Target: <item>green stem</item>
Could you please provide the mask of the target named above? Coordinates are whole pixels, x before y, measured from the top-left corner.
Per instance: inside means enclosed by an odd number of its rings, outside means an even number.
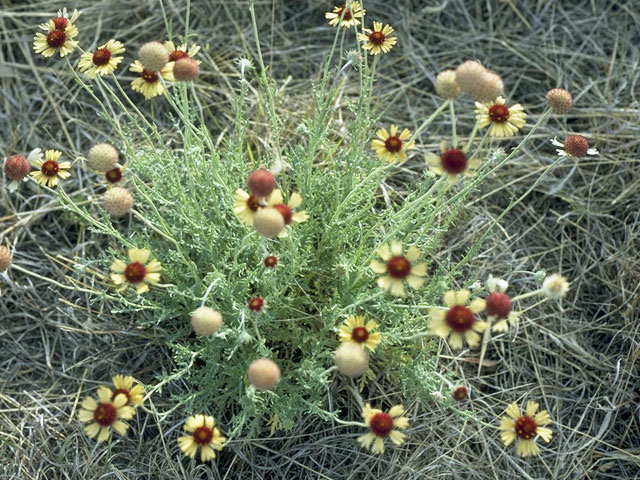
[[[457,150],[457,142],[456,119],[455,110],[453,101],[449,101],[451,119],[452,133],[452,147]]]
[[[447,100],[437,109],[428,117],[425,120],[419,128],[415,132],[411,138],[407,143],[414,142],[418,135],[437,118],[439,114],[443,112],[448,106],[449,103],[452,103],[452,100]]]

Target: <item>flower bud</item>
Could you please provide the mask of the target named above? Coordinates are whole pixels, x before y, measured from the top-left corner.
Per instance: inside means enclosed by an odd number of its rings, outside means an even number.
[[[284,218],[278,210],[270,207],[266,207],[258,210],[254,216],[253,224],[255,228],[260,234],[266,238],[271,238],[275,236],[283,230],[285,225]]]
[[[222,317],[221,313],[206,306],[202,306],[194,311],[191,316],[191,327],[197,335],[204,336],[212,336],[219,330],[222,324]]]
[[[335,363],[341,373],[349,377],[356,377],[362,375],[365,371],[368,365],[369,358],[367,352],[360,345],[353,343],[344,343],[335,351]]]
[[[116,217],[120,217],[126,215],[130,210],[133,204],[133,196],[126,188],[120,187],[115,187],[110,189],[104,194],[103,205],[106,211],[110,214]]]
[[[93,169],[98,172],[106,172],[115,168],[119,158],[118,151],[111,145],[107,143],[101,143],[93,146],[90,150],[87,157],[88,162]]]
[[[461,90],[456,81],[456,72],[453,70],[444,70],[438,74],[435,80],[435,89],[437,94],[441,97],[447,99],[452,99],[456,98],[461,94]]]
[[[144,68],[154,72],[160,71],[169,61],[169,53],[163,44],[156,41],[148,42],[141,46],[138,53],[138,57]]]
[[[261,358],[251,363],[247,370],[248,377],[251,384],[258,389],[263,390],[270,390],[280,381],[280,369],[274,361],[266,358]]]
[[[198,64],[193,58],[189,57],[184,57],[176,61],[173,72],[175,80],[180,81],[190,81],[194,79],[198,76],[200,69]]]

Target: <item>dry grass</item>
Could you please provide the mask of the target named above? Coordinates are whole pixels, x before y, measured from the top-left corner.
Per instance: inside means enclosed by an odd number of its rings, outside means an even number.
[[[371,18],[382,18],[398,28],[399,45],[378,64],[380,105],[389,105],[382,120],[415,128],[416,121],[440,102],[432,93],[432,81],[437,71],[475,57],[503,75],[509,96],[540,112],[544,91],[560,84],[573,92],[576,106],[566,119],[554,118],[517,159],[485,185],[451,235],[446,254],[456,259],[512,199],[525,192],[555,156],[548,137],[580,132],[601,150],[602,156],[561,164],[503,220],[473,264],[480,272],[508,275],[514,293],[533,288],[532,271],[562,271],[573,283],[563,307],[529,304],[519,329],[490,344],[485,358],[498,363],[477,373],[477,363],[461,361],[443,350],[439,367],[456,372],[472,388],[469,408],[487,423],[478,423],[436,406],[411,404],[412,423],[408,443],[377,458],[356,447],[357,429],[313,421],[303,422],[295,436],[233,441],[211,466],[183,460],[174,441],[182,419],[178,411],[159,423],[156,413],[171,410],[170,393],[182,390],[181,382],[168,382],[152,396],[148,413],[139,413],[128,439],[106,448],[86,438],[73,416],[85,391],[108,380],[109,374],[130,371],[147,384],[156,384],[158,375],[174,369],[160,329],[137,327],[134,320],[98,308],[85,294],[68,289],[70,277],[84,281],[82,260],[103,246],[102,240],[66,218],[52,197],[28,184],[15,196],[1,190],[0,241],[15,246],[14,266],[0,283],[0,478],[38,479],[149,478],[363,479],[466,478],[472,479],[537,478],[574,479],[637,478],[640,464],[638,294],[640,275],[640,184],[638,106],[639,18],[631,2],[477,1],[386,2],[375,0],[364,3]],[[56,64],[33,55],[30,43],[37,26],[54,12],[50,2],[3,2],[0,13],[2,50],[1,79],[0,150],[9,155],[38,147],[80,152],[108,136],[94,106],[73,81],[62,61]],[[281,108],[291,108],[291,126],[308,101],[308,79],[315,74],[334,32],[322,18],[330,2],[256,2],[265,57],[282,85],[290,74]],[[246,2],[194,2],[192,26],[208,49],[203,56],[204,74],[199,88],[207,104],[212,130],[222,136],[234,125],[230,100],[238,78],[233,59],[253,53]],[[87,45],[114,36],[133,46],[162,35],[165,25],[157,2],[68,2],[83,9],[81,40]],[[540,400],[556,422],[554,438],[540,459],[522,460],[501,445],[494,419],[511,402],[528,394]],[[349,386],[336,381],[326,402],[353,420],[360,413],[344,392]],[[177,31],[181,30],[185,1],[169,0],[164,5]],[[91,194],[93,178],[76,168],[71,189]],[[419,159],[409,163],[390,188],[403,188],[421,166]],[[373,401],[393,392],[393,386],[376,384],[365,394]],[[422,135],[422,145],[436,146],[445,125]],[[267,126],[257,109],[255,137],[268,139]],[[471,114],[461,111],[460,132],[470,128]],[[162,107],[154,113],[160,122]]]

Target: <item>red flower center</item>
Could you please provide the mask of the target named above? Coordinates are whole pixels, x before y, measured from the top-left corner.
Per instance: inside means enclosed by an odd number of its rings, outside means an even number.
[[[508,108],[504,105],[499,104],[495,104],[489,108],[488,114],[491,121],[498,123],[503,123],[507,121],[509,117],[509,112]]]
[[[369,420],[369,425],[372,431],[376,436],[383,437],[387,436],[391,431],[393,427],[393,420],[390,415],[386,413],[381,412],[376,414]]]
[[[363,343],[366,342],[369,337],[369,333],[367,329],[365,327],[361,326],[356,326],[358,327],[353,328],[351,336],[353,340],[359,343]]]
[[[274,206],[274,208],[280,212],[284,219],[284,223],[287,225],[291,223],[292,217],[292,210],[288,205],[281,203]]]
[[[457,305],[450,308],[446,314],[445,320],[449,327],[456,332],[461,333],[470,329],[475,322],[475,319],[472,311],[468,307]]]
[[[189,57],[188,53],[180,50],[175,50],[169,54],[169,60],[170,62],[174,62],[180,59],[184,58]]]
[[[149,83],[154,83],[158,81],[158,76],[156,72],[145,69],[144,68],[141,74],[141,75],[144,80]]]
[[[453,399],[457,401],[461,401],[465,400],[468,396],[468,391],[466,387],[459,387],[454,390],[453,395]]]
[[[125,389],[116,389],[115,391],[114,389],[112,396],[112,400],[114,400],[117,395],[120,394],[124,394],[127,398],[128,402],[130,399],[130,394],[129,390]]]
[[[211,429],[206,426],[200,426],[193,431],[193,438],[196,443],[200,445],[205,445],[209,443],[213,437],[213,433]]]
[[[260,206],[260,201],[259,197],[254,196],[252,195],[251,194],[247,200],[247,207],[253,211],[257,211]]]
[[[110,183],[115,183],[119,182],[122,178],[122,173],[120,169],[121,168],[115,168],[106,172],[105,175],[106,180]]]
[[[97,66],[102,66],[108,64],[110,59],[112,55],[110,51],[105,48],[103,48],[96,51],[93,55],[93,63]]]
[[[67,18],[63,17],[57,17],[53,19],[53,22],[56,30],[64,30],[67,26],[69,22]]]
[[[386,150],[392,153],[396,153],[400,151],[402,148],[403,141],[397,136],[389,136],[385,141],[385,146]]]
[[[464,152],[456,149],[449,149],[442,154],[441,159],[441,165],[444,170],[448,173],[453,174],[457,174],[462,172],[466,169],[467,165],[467,158]]]
[[[486,299],[486,309],[488,314],[497,316],[499,318],[507,318],[507,317],[511,311],[512,305],[509,297],[505,293],[501,292],[492,292]]]
[[[351,8],[341,7],[339,11],[337,12],[338,18],[342,15],[343,21],[350,20],[353,18]],[[344,11],[344,16],[343,14]]]
[[[49,47],[54,48],[59,48],[63,46],[66,40],[66,35],[64,30],[60,30],[56,29],[48,33],[46,40]]]
[[[537,425],[533,418],[525,415],[518,418],[515,423],[515,431],[517,435],[521,438],[525,440],[531,440],[536,435],[537,429]]]
[[[117,412],[116,408],[113,404],[109,403],[100,403],[96,408],[94,412],[94,419],[96,423],[103,427],[109,426],[115,422],[117,416]]]
[[[256,312],[261,310],[264,304],[264,300],[260,297],[254,297],[249,303],[249,309]]]
[[[272,268],[276,266],[278,262],[277,257],[272,255],[271,256],[267,256],[264,260],[264,265],[269,268]]]
[[[125,269],[124,275],[126,279],[129,283],[137,283],[142,282],[146,274],[146,267],[142,264],[138,262],[134,262],[127,265]]]
[[[387,37],[380,31],[372,31],[374,32],[370,33],[368,37],[371,44],[378,46],[382,45]]]
[[[58,172],[59,170],[59,166],[57,162],[53,160],[49,160],[45,162],[44,162],[41,168],[41,173],[46,176],[51,177],[55,176]]]
[[[403,256],[394,256],[389,259],[386,266],[388,273],[391,277],[401,279],[406,278],[410,274],[411,268],[411,263]]]

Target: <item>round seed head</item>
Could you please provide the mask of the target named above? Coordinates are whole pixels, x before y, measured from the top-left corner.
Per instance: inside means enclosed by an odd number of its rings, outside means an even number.
[[[8,248],[4,246],[0,246],[0,273],[5,272],[9,267],[11,263],[12,258],[12,254]]]
[[[504,87],[501,77],[496,73],[491,71],[486,71],[484,75],[482,75],[481,80],[477,86],[474,96],[474,99],[481,102],[487,102],[492,101],[502,94]]]
[[[351,377],[356,377],[362,375],[365,371],[368,365],[369,358],[367,352],[360,345],[353,343],[344,343],[335,351],[335,363],[339,371],[346,376]]]
[[[512,309],[512,304],[509,296],[502,292],[496,291],[488,295],[486,299],[486,310],[489,315],[494,315],[499,318],[507,318]]]
[[[130,210],[133,204],[133,196],[128,189],[121,187],[114,187],[107,191],[104,196],[103,204],[106,211],[110,214],[116,217],[120,217],[126,215]]]
[[[107,143],[101,143],[93,146],[88,153],[87,159],[91,167],[98,172],[104,172],[114,169],[119,159],[118,151],[111,145]]]
[[[548,91],[546,95],[546,99],[549,105],[555,113],[562,114],[566,113],[572,105],[572,98],[571,94],[567,90],[560,88],[555,88]]]
[[[586,156],[589,149],[589,145],[586,139],[580,135],[571,135],[566,138],[564,146],[565,151],[570,155],[578,158]]]
[[[279,381],[281,372],[277,364],[272,360],[265,358],[261,358],[251,363],[247,370],[248,377],[251,384],[258,389],[263,390],[271,390]]]
[[[462,91],[470,94],[475,97],[478,89],[478,85],[483,81],[483,76],[488,72],[480,62],[473,60],[468,60],[459,65],[456,69],[456,80],[457,84]]]
[[[6,175],[10,180],[19,181],[23,179],[28,174],[30,170],[30,166],[28,160],[24,157],[20,155],[15,155],[8,158],[7,159],[4,166],[4,170]]]
[[[271,194],[275,187],[276,183],[275,178],[272,173],[265,169],[258,169],[250,174],[248,180],[248,188],[251,194],[260,197],[265,197]]]
[[[141,46],[138,53],[138,57],[145,69],[155,72],[160,71],[166,64],[169,60],[169,53],[161,42],[153,41],[152,42],[148,42]]]
[[[435,89],[437,94],[441,97],[447,99],[452,99],[456,98],[461,94],[461,90],[456,81],[456,72],[453,70],[444,70],[437,75],[435,82]]]
[[[175,63],[173,72],[174,74],[174,78],[178,81],[190,81],[194,79],[198,76],[200,69],[198,63],[192,58],[187,56],[179,59]]]
[[[284,218],[278,210],[274,208],[268,207],[259,209],[254,216],[254,220],[253,225],[260,234],[266,238],[272,238],[282,231],[284,229],[285,223]]]
[[[219,330],[222,324],[222,317],[221,313],[206,306],[202,306],[194,311],[191,316],[191,324],[192,328],[197,335],[204,336],[212,336]]]

